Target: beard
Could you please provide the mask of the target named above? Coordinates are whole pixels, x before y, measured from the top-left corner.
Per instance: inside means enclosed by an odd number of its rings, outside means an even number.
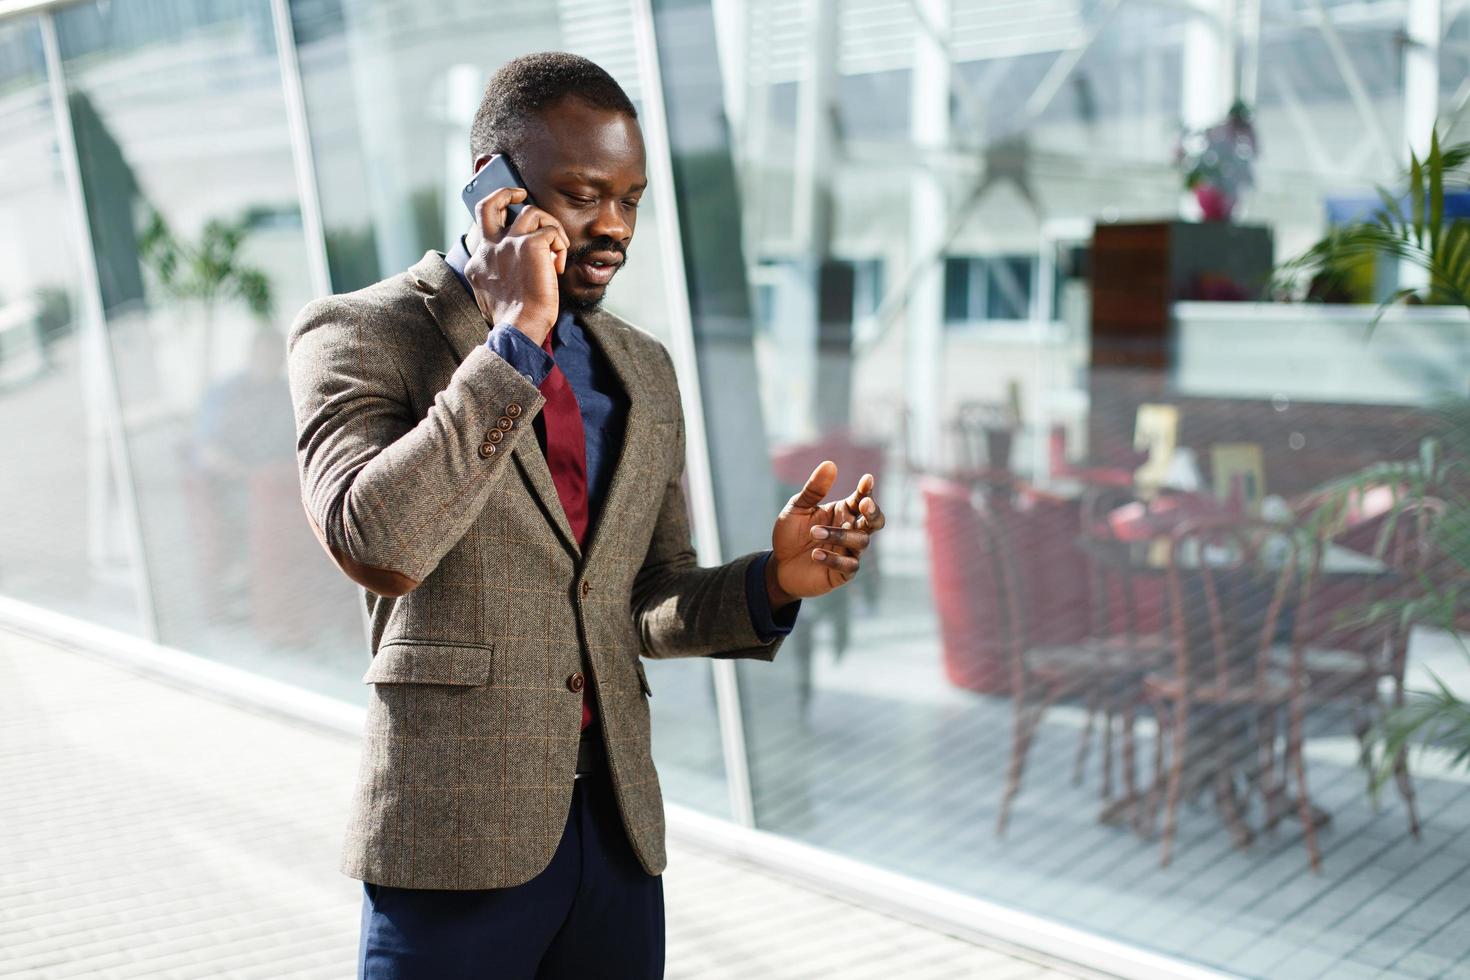
[[[562,288],[560,298],[562,310],[577,314],[583,314],[593,312],[599,309],[606,293],[606,287],[597,288],[595,295],[584,294],[580,295],[567,288]]]
[[[625,266],[627,259],[626,249],[623,244],[611,238],[601,237],[572,248],[567,253],[567,272],[561,284],[560,297],[562,308],[575,314],[589,313],[599,309],[606,293],[607,286],[591,287],[580,291],[568,284],[574,264],[579,263],[595,252],[614,252],[620,255]]]

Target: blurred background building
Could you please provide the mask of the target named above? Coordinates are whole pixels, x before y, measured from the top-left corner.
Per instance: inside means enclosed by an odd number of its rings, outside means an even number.
[[[859,894],[866,866],[947,890],[958,916],[1009,907],[1149,953],[1252,977],[1465,976],[1470,966],[1470,769],[1436,745],[1385,754],[1378,721],[1440,680],[1450,705],[1470,697],[1470,670],[1454,602],[1467,570],[1462,500],[1470,319],[1454,284],[1465,181],[1417,198],[1405,190],[1410,157],[1468,138],[1470,4],[1457,0],[523,0],[454,5],[393,0],[24,0],[0,4],[0,594],[8,610],[90,624],[362,706],[367,652],[360,596],[317,548],[299,505],[283,337],[304,302],[391,276],[463,230],[468,127],[490,72],[517,53],[564,48],[593,58],[619,80],[640,110],[652,178],[628,265],[609,290],[608,307],[661,338],[675,355],[690,431],[687,476],[700,556],[707,565],[764,546],[773,514],[823,457],[838,461],[841,487],[870,470],[890,521],[853,588],[804,606],[797,632],[774,663],[651,662],[656,761],[671,802],[787,839]],[[1439,236],[1440,273],[1427,274],[1402,252],[1357,253],[1292,290],[1271,277],[1286,259],[1392,205]],[[1428,301],[1377,312],[1377,302],[1407,288]],[[1294,521],[1295,537],[1257,528],[1255,517]],[[1387,784],[1371,794],[1364,745]]]

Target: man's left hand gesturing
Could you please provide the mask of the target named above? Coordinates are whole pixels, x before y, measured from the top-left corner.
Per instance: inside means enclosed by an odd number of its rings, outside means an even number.
[[[871,535],[882,528],[886,521],[872,494],[875,479],[869,472],[862,475],[852,493],[847,498],[823,504],[822,499],[831,491],[837,476],[837,465],[828,459],[817,466],[801,491],[789,500],[776,520],[772,535],[773,555],[766,568],[766,585],[774,609],[795,599],[822,595],[848,582],[859,570],[861,557],[871,541]]]

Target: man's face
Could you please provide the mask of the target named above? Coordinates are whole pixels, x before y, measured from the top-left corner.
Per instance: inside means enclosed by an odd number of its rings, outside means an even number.
[[[635,227],[638,203],[647,184],[644,146],[637,121],[617,111],[594,108],[575,97],[569,97],[543,110],[525,142],[509,155],[525,183],[532,202],[561,222],[570,242],[565,271],[558,278],[563,309],[582,313],[596,308],[603,297],[608,283],[622,264]],[[473,161],[476,169],[489,158],[483,156]]]

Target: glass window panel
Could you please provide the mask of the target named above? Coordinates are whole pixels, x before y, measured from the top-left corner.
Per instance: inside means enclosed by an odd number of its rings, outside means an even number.
[[[1348,518],[1307,606],[1291,575],[1273,629],[1266,622],[1282,568],[1257,551],[1199,548],[1210,566],[1245,553],[1265,564],[1220,573],[1221,697],[1191,706],[1189,730],[1178,736],[1179,679],[1215,665],[1198,561],[1173,595],[1153,533],[1180,512],[1290,514],[1324,484],[1387,462],[1415,467],[1425,451],[1462,453],[1470,330],[1463,307],[1395,309],[1389,330],[1360,339],[1375,306],[1254,302],[1263,275],[1325,232],[1329,210],[1394,177],[1404,158],[1402,60],[1393,56],[1404,8],[1333,3],[1348,61],[1338,64],[1302,2],[1263,3],[1254,178],[1231,222],[1200,222],[1175,157],[1181,115],[1227,108],[1231,71],[1209,81],[1211,27],[1180,5],[960,0],[907,7],[859,0],[805,5],[714,0],[724,50],[746,54],[720,63],[733,109],[729,158],[739,162],[743,265],[752,271],[777,258],[881,254],[887,268],[882,321],[855,333],[850,351],[816,346],[814,277],[786,277],[776,356],[755,358],[754,393],[739,387],[706,415],[717,484],[733,478],[776,500],[824,457],[839,461],[838,493],[872,470],[889,520],[850,587],[802,605],[799,625],[773,663],[739,664],[756,817],[759,827],[1131,944],[1248,977],[1459,973],[1470,964],[1470,935],[1462,928],[1470,854],[1455,844],[1470,814],[1470,772],[1444,751],[1409,756],[1403,789],[1391,778],[1376,804],[1358,762],[1359,734],[1403,688],[1426,690],[1439,671],[1461,702],[1470,698],[1462,631],[1430,623],[1402,633],[1341,626],[1399,573],[1355,558],[1384,528],[1383,502]],[[817,36],[839,30],[837,93],[879,95],[902,72],[916,105],[952,105],[948,125],[929,126],[918,111],[878,149],[853,125],[803,159],[803,85],[834,67],[809,63]],[[1373,675],[1357,689],[1318,652],[1295,735],[1286,696],[1260,698],[1226,683],[1263,666],[1279,683],[1291,630]],[[690,101],[709,61],[698,0],[658,3],[667,87]],[[744,378],[737,329],[695,331],[705,379]],[[723,535],[757,547],[775,513],[715,495]],[[1044,288],[1055,296],[1053,322],[945,331],[947,320],[1027,318]],[[832,235],[806,238],[795,221],[831,193]],[[1175,764],[1178,792],[1168,864],[1161,839]],[[1093,38],[1066,76],[1049,77],[1079,35]],[[1323,870],[1313,872],[1302,814],[1314,828]],[[1343,76],[1351,68],[1371,103],[1355,106]],[[929,69],[940,48],[955,60],[949,79]],[[1438,559],[1449,578],[1463,577],[1463,557]],[[1439,108],[1451,115],[1461,87],[1456,77]],[[1298,759],[1313,809],[1298,807]],[[707,117],[720,111],[718,89],[698,107]],[[702,260],[690,251],[697,310]],[[1185,625],[1183,650],[1168,629],[1176,614]]]
[[[974,260],[967,258],[947,258],[944,264],[944,315],[947,322],[963,322],[972,318],[972,267]]]
[[[0,475],[0,593],[129,632],[141,632],[135,555],[109,435],[114,407],[105,400],[99,347],[84,322],[75,225],[58,153],[63,144],[53,112],[37,19],[28,17],[0,23],[0,212]]]
[[[1034,258],[1029,256],[998,256],[987,259],[984,264],[986,305],[985,313],[986,319],[1021,320],[1029,318],[1030,312]]]
[[[357,599],[316,543],[302,513],[294,457],[294,421],[284,371],[284,331],[311,293],[279,70],[268,0],[228,0],[204,5],[168,0],[149,4],[76,4],[55,11],[58,34],[137,494],[159,638],[162,643],[352,700],[365,701],[361,678],[364,637]]]

